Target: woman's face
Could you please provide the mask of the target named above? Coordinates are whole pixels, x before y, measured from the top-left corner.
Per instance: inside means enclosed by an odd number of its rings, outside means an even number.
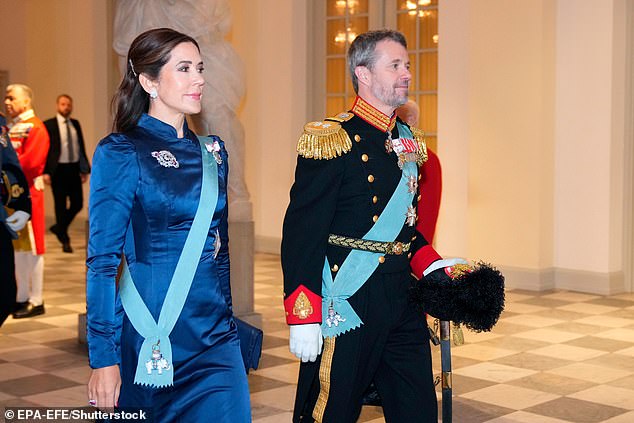
[[[192,43],[186,42],[178,45],[172,50],[170,60],[162,67],[155,85],[158,96],[150,102],[150,114],[169,121],[172,116],[180,114],[195,114],[201,111],[202,90],[205,82],[202,75],[203,69],[203,63],[198,48]]]

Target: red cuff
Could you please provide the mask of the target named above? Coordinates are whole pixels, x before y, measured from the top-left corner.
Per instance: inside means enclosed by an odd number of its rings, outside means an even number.
[[[413,273],[418,279],[422,279],[424,270],[432,263],[437,260],[441,260],[442,258],[434,249],[431,245],[426,245],[419,249],[410,261],[410,265]]]
[[[304,285],[300,284],[297,289],[284,300],[284,305],[287,324],[298,324],[321,323],[322,319],[322,298],[305,287]]]

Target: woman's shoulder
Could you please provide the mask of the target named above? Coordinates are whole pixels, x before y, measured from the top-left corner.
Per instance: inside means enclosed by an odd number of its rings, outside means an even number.
[[[111,133],[99,141],[97,148],[100,149],[105,149],[115,151],[119,150],[128,152],[136,150],[136,144],[135,137],[131,136],[129,132],[125,133]]]

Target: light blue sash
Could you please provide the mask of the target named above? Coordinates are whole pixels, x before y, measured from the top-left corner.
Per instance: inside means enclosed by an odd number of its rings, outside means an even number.
[[[340,267],[333,282],[329,263],[326,257],[322,275],[322,333],[324,337],[335,337],[364,324],[347,300],[368,280],[379,264],[378,258],[384,254],[353,249]],[[364,235],[362,239],[386,242],[393,242],[401,231],[405,222],[408,208],[412,203],[415,194],[409,192],[407,183],[410,176],[418,177],[418,165],[413,162],[406,162],[403,167],[401,179],[380,217],[370,230]],[[398,123],[399,136],[413,138],[411,131],[406,126]]]
[[[136,331],[145,338],[139,352],[134,383],[158,388],[173,385],[173,367],[171,343],[169,336],[180,315],[189,292],[201,256],[218,199],[218,167],[210,152],[212,144],[211,139],[199,137],[202,154],[202,185],[198,208],[177,264],[161,309],[157,324],[140,295],[131,277],[125,257],[123,263],[123,272],[119,284],[119,292],[122,304],[129,319]]]

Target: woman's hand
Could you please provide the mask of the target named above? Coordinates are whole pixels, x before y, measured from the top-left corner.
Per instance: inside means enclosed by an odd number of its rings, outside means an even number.
[[[121,382],[119,364],[106,367],[93,369],[88,383],[88,392],[89,404],[103,410],[113,410],[118,404]]]

